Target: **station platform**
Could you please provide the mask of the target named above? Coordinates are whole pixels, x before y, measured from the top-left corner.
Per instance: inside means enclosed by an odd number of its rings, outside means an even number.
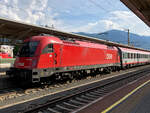
[[[147,75],[149,76],[143,77],[140,79],[128,84],[125,86],[109,94],[89,105],[85,107],[80,109],[77,113],[150,113],[150,74]]]

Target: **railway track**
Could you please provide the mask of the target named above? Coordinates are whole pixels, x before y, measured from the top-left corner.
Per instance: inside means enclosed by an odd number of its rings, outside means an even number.
[[[9,80],[10,82],[9,87],[1,88],[0,91],[0,104],[7,100],[13,99],[19,97],[27,95],[34,94],[41,92],[45,92],[45,90],[50,90],[67,86],[67,85],[72,84],[76,85],[83,84],[87,82],[94,81],[98,79],[103,79],[110,76],[110,77],[114,77],[112,76],[119,73],[117,72],[116,72],[109,74],[105,74],[99,75],[92,77],[91,76],[85,79],[72,81],[72,82],[68,84],[68,83],[55,84],[49,85],[44,85],[31,88],[24,89],[20,88],[19,88],[15,85]],[[138,67],[127,70],[125,70],[125,72],[127,72],[133,69],[139,68],[150,67],[148,66],[141,66],[143,67]],[[123,71],[119,71],[122,73]]]
[[[34,106],[34,107],[19,111],[15,111],[18,113],[64,113],[77,112],[80,108],[85,106],[89,104],[90,103],[94,102],[95,100],[100,99],[107,94],[123,86],[140,78],[144,76],[150,72],[149,68],[147,68],[133,73],[127,74],[126,75],[115,78],[110,79],[105,81],[102,83],[97,83],[93,84],[90,86],[88,87],[87,85],[86,88],[83,90],[79,90],[75,92],[73,92],[68,95],[62,96],[58,96],[51,99],[49,99],[47,98],[48,101],[45,104],[39,105]]]

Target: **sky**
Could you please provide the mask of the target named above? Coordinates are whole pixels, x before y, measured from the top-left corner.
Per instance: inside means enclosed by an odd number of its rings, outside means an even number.
[[[77,32],[96,33],[100,33],[105,32],[105,31],[114,29],[127,31],[125,30],[130,29],[130,32],[135,33],[141,35],[150,36],[150,28],[141,20],[134,14],[119,0],[0,0],[0,18],[4,18],[11,19],[22,22],[38,25],[43,26],[47,25],[48,26],[54,26],[55,29],[67,32]]]

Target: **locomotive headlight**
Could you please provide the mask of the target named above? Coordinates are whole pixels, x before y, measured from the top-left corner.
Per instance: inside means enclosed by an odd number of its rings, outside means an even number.
[[[33,60],[32,63],[32,67],[35,67],[37,63],[37,60]]]

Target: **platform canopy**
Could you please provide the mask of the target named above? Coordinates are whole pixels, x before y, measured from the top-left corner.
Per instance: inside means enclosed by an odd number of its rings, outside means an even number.
[[[38,26],[30,24],[19,22],[12,20],[1,18],[0,19],[0,37],[6,37],[7,39],[11,39],[11,42],[8,43],[10,43],[15,41],[16,40],[23,40],[29,37],[42,34],[45,33],[43,34],[55,35],[53,36],[63,37],[67,39],[71,38],[81,40],[85,40],[87,41],[99,43],[108,45],[109,46],[117,46],[121,47],[132,48],[137,50],[141,50],[148,51],[150,50],[145,50],[141,48],[134,48],[136,47],[121,44],[109,41],[107,41],[96,38],[80,35],[65,32],[54,29],[51,28]],[[13,42],[12,44],[14,44]]]
[[[133,12],[143,21],[150,27],[150,0],[120,0]]]

